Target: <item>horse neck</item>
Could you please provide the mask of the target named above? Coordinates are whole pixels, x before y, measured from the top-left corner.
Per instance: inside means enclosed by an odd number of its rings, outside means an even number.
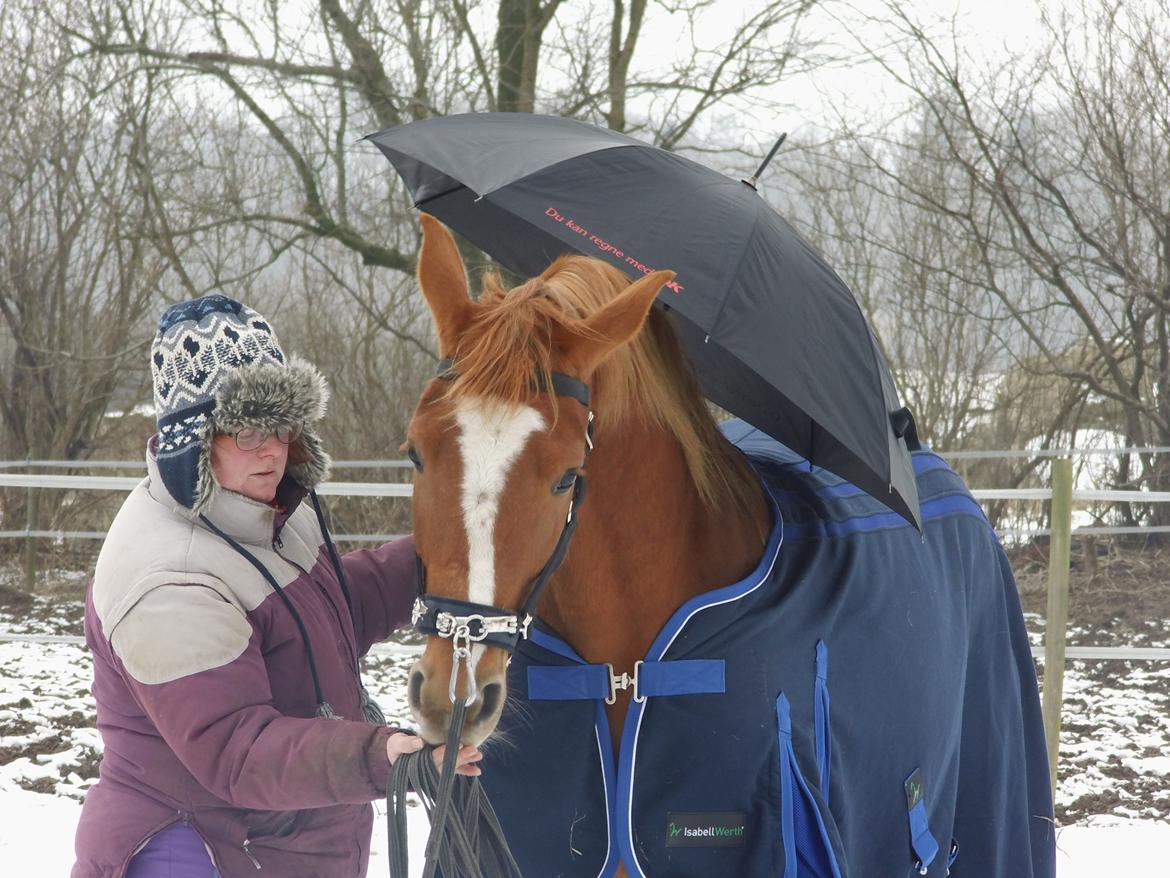
[[[588,465],[588,497],[581,509],[576,532],[566,560],[551,583],[539,614],[563,635],[588,662],[610,662],[619,673],[643,657],[656,635],[677,607],[697,594],[742,579],[758,562],[763,546],[760,535],[767,532],[769,514],[762,493],[734,513],[712,511],[703,503],[688,472],[681,447],[671,435],[649,425],[629,425],[600,430]]]

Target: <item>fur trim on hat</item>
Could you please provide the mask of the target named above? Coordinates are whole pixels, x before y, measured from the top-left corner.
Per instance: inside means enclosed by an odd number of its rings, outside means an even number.
[[[309,423],[319,420],[325,414],[329,393],[325,379],[314,366],[297,356],[290,356],[287,365],[256,363],[234,369],[224,377],[216,393],[216,404],[212,416],[220,432],[232,432],[248,426],[266,430],[297,422]]]
[[[247,427],[270,431],[288,424],[303,423],[303,430],[297,442],[309,458],[305,463],[288,466],[287,474],[306,489],[311,489],[328,477],[331,463],[329,455],[324,451],[315,423],[325,414],[329,393],[327,382],[315,366],[293,355],[286,365],[259,363],[238,367],[225,377],[216,393],[215,406],[199,437],[200,455],[198,465],[197,498],[192,512],[205,512],[220,489],[211,464],[211,445],[216,433],[232,433]]]

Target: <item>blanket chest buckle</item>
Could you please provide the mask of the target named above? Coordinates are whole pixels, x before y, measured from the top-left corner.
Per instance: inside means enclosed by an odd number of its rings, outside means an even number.
[[[635,702],[641,703],[645,701],[645,696],[640,694],[638,686],[638,676],[643,660],[635,661],[632,675],[624,672],[620,675],[615,674],[612,664],[606,663],[609,676],[609,694],[604,701],[608,704],[615,704],[618,690],[632,690],[632,697]]]

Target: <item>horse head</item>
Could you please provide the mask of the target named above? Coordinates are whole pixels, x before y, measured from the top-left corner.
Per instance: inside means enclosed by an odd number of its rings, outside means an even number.
[[[435,743],[446,737],[455,695],[469,699],[463,742],[479,744],[494,731],[506,698],[505,674],[511,645],[523,634],[527,602],[563,543],[574,503],[580,500],[591,431],[590,385],[601,363],[638,333],[660,288],[674,277],[672,272],[656,272],[630,284],[614,269],[584,257],[565,257],[540,276],[506,292],[494,277],[487,278],[479,301],[470,299],[465,268],[453,238],[439,222],[423,214],[424,239],[416,277],[434,318],[444,369],[424,389],[408,430],[406,452],[414,464],[413,530],[429,607],[416,603],[416,619],[429,618],[433,632],[409,679],[410,706],[424,738]],[[613,286],[603,299],[593,300],[580,289],[592,283]]]

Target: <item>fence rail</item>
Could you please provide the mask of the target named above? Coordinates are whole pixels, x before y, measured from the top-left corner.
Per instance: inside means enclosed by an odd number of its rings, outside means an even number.
[[[1085,647],[1066,647],[1066,658],[1070,660],[1149,661],[1170,661],[1170,648],[1144,647],[1109,647],[1085,646]],[[0,632],[0,643],[7,642],[85,646],[85,637],[72,635],[47,635],[21,634]],[[393,644],[376,644],[370,651],[378,654],[402,652],[411,648]],[[1043,661],[1045,648],[1038,646],[1030,648],[1033,658]]]
[[[52,469],[136,469],[145,471],[146,465],[143,459],[123,461],[85,460],[66,461],[56,460],[39,460],[28,459],[20,460],[0,461],[0,470],[37,467]],[[414,465],[407,459],[387,459],[385,460],[334,460],[331,465],[333,469],[409,469]]]
[[[1163,454],[1170,453],[1170,446],[1149,446],[1143,447],[1100,448],[1024,449],[953,451],[942,451],[935,449],[934,453],[948,460],[993,459],[1002,458],[1025,458],[1023,459],[1104,456],[1119,456],[1149,454]]]
[[[98,476],[0,473],[0,487],[49,488],[78,490],[131,491],[141,483],[141,477]],[[315,490],[321,495],[368,497],[409,497],[412,493],[412,485],[405,483],[375,482],[331,482],[320,484]]]
[[[6,633],[0,631],[0,643],[5,642],[28,643],[52,645],[62,645],[86,647],[85,637],[73,635],[37,635]],[[421,648],[394,643],[379,643],[372,646],[369,650],[369,654],[391,656],[416,656],[421,654]]]
[[[142,481],[140,477],[0,473],[0,487],[49,488],[79,490],[131,491]],[[330,481],[318,486],[317,491],[320,495],[408,497],[412,495],[412,485],[408,483],[377,482],[344,482]],[[1072,502],[1093,502],[1170,503],[1170,491],[1156,492],[1137,490],[1073,490]],[[978,500],[1048,501],[1052,495],[1051,488],[1019,488],[1015,489],[973,489],[970,494]]]

